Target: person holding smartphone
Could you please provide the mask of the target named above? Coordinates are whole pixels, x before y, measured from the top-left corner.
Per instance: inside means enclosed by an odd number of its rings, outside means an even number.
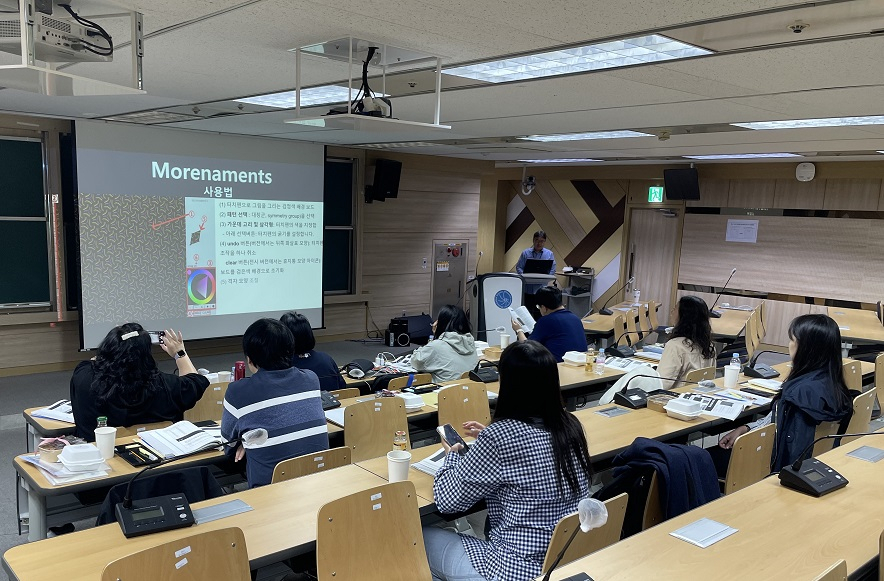
[[[487,541],[433,527],[424,528],[424,539],[433,581],[519,581],[538,577],[554,528],[561,518],[576,511],[579,501],[587,497],[592,473],[586,437],[579,420],[564,408],[555,358],[545,347],[533,340],[511,344],[502,354],[499,362],[500,392],[493,420],[487,427],[474,421],[463,423],[464,434],[478,438],[466,454],[460,454],[461,444],[450,446],[443,438],[443,445],[450,451],[434,479],[434,497],[440,513],[464,512],[482,499],[488,506],[489,532]]]

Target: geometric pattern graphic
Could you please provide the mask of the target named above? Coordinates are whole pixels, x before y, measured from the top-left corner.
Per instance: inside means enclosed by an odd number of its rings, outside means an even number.
[[[181,317],[186,312],[185,271],[182,243],[186,236],[184,220],[175,220],[153,229],[151,223],[159,223],[184,214],[184,197],[132,196],[79,194],[81,245],[83,313],[90,324],[106,324],[107,329],[127,321],[152,320]]]
[[[522,251],[531,246],[533,233],[543,229],[547,234],[546,247],[552,250],[556,257],[558,270],[565,266],[594,268],[597,274],[618,258],[621,250],[628,182],[624,180],[538,180],[534,191],[529,196],[522,196],[520,182],[507,182],[512,193],[507,210],[507,225],[505,239],[505,267],[513,270]],[[604,289],[596,289],[595,295]]]

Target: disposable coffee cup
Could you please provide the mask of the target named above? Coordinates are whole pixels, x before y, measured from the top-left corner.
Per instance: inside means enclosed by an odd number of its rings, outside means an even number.
[[[500,336],[500,345],[501,349],[504,349],[509,345],[511,337],[509,334],[505,334],[501,333]]]
[[[97,427],[94,432],[96,445],[100,452],[103,459],[108,460],[114,456],[114,451],[117,429],[116,427]]]
[[[222,371],[217,373],[219,383],[220,382],[229,382],[231,378],[231,373],[228,371]]]
[[[394,450],[387,453],[388,467],[388,482],[396,482],[408,480],[408,473],[410,462],[412,455],[409,451]]]
[[[727,389],[731,389],[736,387],[740,370],[740,366],[728,365],[724,369],[724,387]]]

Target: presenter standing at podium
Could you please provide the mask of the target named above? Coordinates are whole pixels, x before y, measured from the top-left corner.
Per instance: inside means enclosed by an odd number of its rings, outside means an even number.
[[[527,260],[531,259],[536,260],[551,260],[552,262],[548,275],[554,275],[556,264],[553,252],[544,247],[547,239],[547,235],[543,230],[539,230],[534,233],[533,240],[533,246],[527,249],[522,252],[516,266],[516,272],[520,275],[524,274],[524,271]],[[534,296],[539,289],[547,285],[536,283],[525,283],[524,290],[524,304],[535,319],[539,318],[539,313],[536,306]]]

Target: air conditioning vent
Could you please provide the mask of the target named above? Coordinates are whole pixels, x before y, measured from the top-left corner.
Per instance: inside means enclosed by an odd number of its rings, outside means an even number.
[[[42,22],[44,26],[50,27],[66,33],[71,33],[72,29],[70,24],[66,22],[59,20],[43,15],[42,18]]]

